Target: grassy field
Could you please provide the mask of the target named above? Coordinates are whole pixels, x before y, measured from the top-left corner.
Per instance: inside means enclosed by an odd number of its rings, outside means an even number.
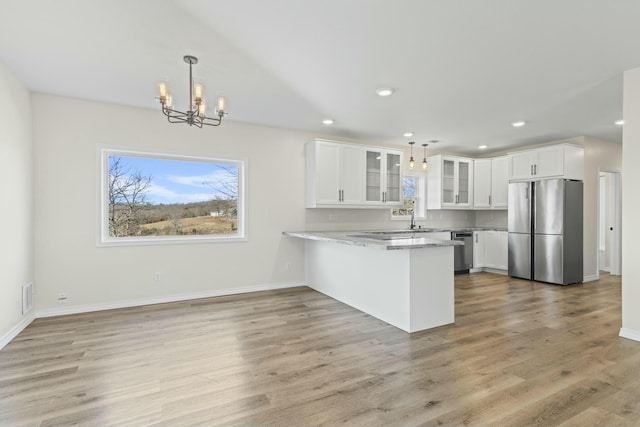
[[[140,226],[142,230],[142,235],[195,235],[218,234],[236,234],[237,218],[231,217],[198,216],[196,217],[162,221],[145,224]]]

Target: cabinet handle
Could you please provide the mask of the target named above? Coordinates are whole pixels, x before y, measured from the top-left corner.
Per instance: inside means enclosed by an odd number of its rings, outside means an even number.
[[[478,235],[476,232],[475,237],[475,243],[478,243]]]
[[[533,164],[531,164],[530,167],[530,175],[532,176],[534,175],[533,168]]]
[[[489,195],[489,205],[491,205],[491,195]]]
[[[382,195],[383,196],[382,199],[383,203],[386,203],[386,192],[383,192]]]
[[[537,164],[535,164],[534,167],[534,175],[537,175]]]

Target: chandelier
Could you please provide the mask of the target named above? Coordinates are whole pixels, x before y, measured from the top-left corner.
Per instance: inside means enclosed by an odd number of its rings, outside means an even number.
[[[189,106],[187,111],[185,112],[174,109],[172,102],[172,96],[169,92],[168,82],[161,82],[159,85],[159,95],[157,98],[162,106],[162,111],[170,123],[185,123],[191,126],[196,126],[200,128],[204,126],[219,126],[225,114],[226,100],[222,97],[218,98],[215,112],[218,117],[206,117],[206,103],[203,95],[204,89],[202,84],[198,83],[194,83],[192,75],[192,66],[198,63],[198,59],[190,55],[185,55],[183,59],[189,66]]]

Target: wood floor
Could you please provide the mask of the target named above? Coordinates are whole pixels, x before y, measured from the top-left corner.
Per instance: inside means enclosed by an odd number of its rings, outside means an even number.
[[[305,287],[36,320],[0,353],[0,426],[216,425],[269,426],[332,425],[392,426],[407,425],[590,426],[640,425],[640,343],[619,338],[621,289],[619,278],[606,276],[599,281],[564,287],[517,280],[488,273],[456,276],[456,324],[410,335]]]

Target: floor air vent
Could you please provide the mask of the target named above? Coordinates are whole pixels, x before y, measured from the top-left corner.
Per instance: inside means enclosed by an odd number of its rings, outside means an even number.
[[[33,299],[33,282],[23,286],[22,289],[22,314],[26,313],[32,309]]]

